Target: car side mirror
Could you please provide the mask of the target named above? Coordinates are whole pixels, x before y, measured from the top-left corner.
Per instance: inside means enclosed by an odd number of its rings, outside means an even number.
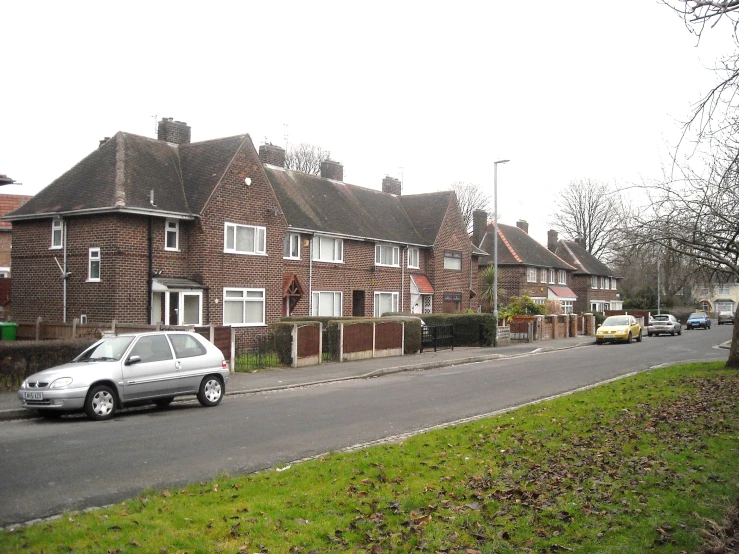
[[[126,365],[131,365],[142,362],[141,361],[141,357],[138,355],[130,355],[126,362]]]

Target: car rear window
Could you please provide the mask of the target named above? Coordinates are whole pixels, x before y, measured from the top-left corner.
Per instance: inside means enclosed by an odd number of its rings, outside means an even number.
[[[184,358],[198,356],[206,354],[206,349],[193,335],[177,334],[169,334],[169,338],[172,343],[177,357],[180,358]]]
[[[666,322],[664,321],[669,321],[669,317],[667,316],[662,315],[658,315],[653,317],[653,320],[657,321],[661,321]]]

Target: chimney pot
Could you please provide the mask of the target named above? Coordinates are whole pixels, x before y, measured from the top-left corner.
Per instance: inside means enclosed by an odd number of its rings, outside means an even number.
[[[185,122],[175,121],[171,118],[162,118],[158,125],[158,140],[162,140],[174,144],[185,144],[190,143],[191,133],[191,129]]]
[[[389,176],[384,176],[382,183],[382,192],[393,194],[399,196],[402,194],[402,186],[400,181],[396,178]]]
[[[341,163],[328,159],[321,162],[320,171],[320,177],[330,179],[343,182],[343,166]]]

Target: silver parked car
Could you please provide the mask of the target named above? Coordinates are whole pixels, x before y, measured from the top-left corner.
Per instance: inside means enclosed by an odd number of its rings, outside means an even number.
[[[184,331],[129,334],[103,338],[88,348],[71,362],[36,373],[24,380],[18,394],[24,408],[37,410],[45,417],[56,417],[66,412],[84,410],[91,420],[105,420],[113,417],[117,409],[129,403],[152,402],[163,408],[169,405],[175,396],[195,394],[202,406],[217,406],[222,399],[229,376],[229,371],[222,352],[214,345],[199,335]]]
[[[649,325],[647,329],[648,336],[658,335],[662,334],[681,335],[682,327],[680,323],[673,314],[659,314],[651,317]]]

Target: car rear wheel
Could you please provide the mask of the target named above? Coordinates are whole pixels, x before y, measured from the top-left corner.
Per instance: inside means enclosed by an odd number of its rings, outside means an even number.
[[[212,375],[205,377],[201,383],[197,397],[199,402],[206,407],[210,407],[218,405],[221,401],[223,396],[223,383],[220,377]]]
[[[117,408],[117,400],[114,392],[108,385],[99,385],[92,388],[88,393],[84,406],[86,414],[90,419],[99,421],[109,419],[113,417]]]

